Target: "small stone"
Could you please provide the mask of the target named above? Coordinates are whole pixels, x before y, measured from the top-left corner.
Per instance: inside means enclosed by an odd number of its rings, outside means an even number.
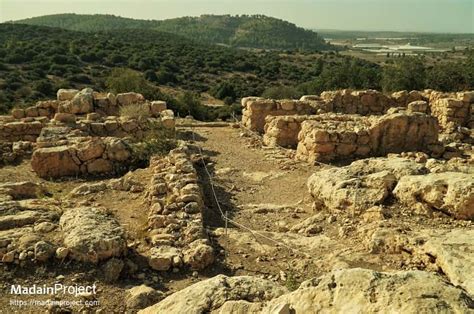
[[[55,254],[55,249],[53,245],[44,241],[40,241],[38,242],[37,242],[34,249],[35,259],[38,261],[43,262],[47,260]]]
[[[2,260],[3,263],[12,263],[14,261],[15,255],[15,251],[10,251],[3,255]]]
[[[142,309],[155,303],[159,301],[163,297],[163,293],[145,285],[141,285],[132,288],[128,290],[125,301],[127,309]]]
[[[102,268],[106,282],[113,282],[117,281],[123,269],[124,265],[123,261],[119,259],[115,258],[112,258],[104,264]]]
[[[43,222],[33,227],[34,231],[41,233],[47,233],[53,230],[57,227],[57,225],[50,222]]]
[[[19,260],[22,261],[27,259],[28,255],[28,253],[24,251],[20,253],[19,256]]]
[[[65,259],[69,253],[69,249],[64,247],[60,247],[56,249],[56,258],[61,259]]]

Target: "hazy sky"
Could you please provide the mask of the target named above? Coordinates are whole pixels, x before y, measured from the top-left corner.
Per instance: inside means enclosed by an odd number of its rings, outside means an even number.
[[[463,32],[474,33],[474,0],[218,0],[82,0],[0,0],[0,21],[13,20],[36,16],[59,13],[110,14],[143,19],[163,19],[182,16],[194,16],[202,14],[263,14],[284,19],[306,28],[359,30],[386,30],[409,31],[446,32]]]

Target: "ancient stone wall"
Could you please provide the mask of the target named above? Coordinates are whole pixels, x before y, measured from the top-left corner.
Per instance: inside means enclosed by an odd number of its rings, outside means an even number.
[[[407,107],[411,102],[418,101],[428,101],[428,100],[430,96],[431,90],[419,91],[410,91],[405,90],[401,91],[395,92],[390,95],[390,98],[394,101],[395,101],[397,107]]]
[[[34,148],[32,143],[27,141],[7,142],[0,141],[0,166],[13,163],[18,161],[22,158],[31,155],[33,148]]]
[[[154,174],[150,182],[148,196],[150,203],[148,225],[152,248],[148,252],[147,256],[150,267],[157,270],[165,271],[171,268],[178,268],[185,266],[195,269],[203,269],[214,261],[214,253],[212,248],[209,244],[203,228],[202,215],[204,204],[201,188],[198,184],[198,178],[197,173],[190,159],[189,150],[185,145],[173,150],[165,157],[155,157],[149,162]]]
[[[122,139],[108,137],[104,138],[82,137],[71,137],[66,140],[59,140],[55,143],[44,141],[42,146],[34,151],[31,160],[31,166],[38,176],[45,178],[57,178],[67,176],[74,176],[87,174],[94,175],[110,173],[116,172],[126,164],[131,154],[131,149]]]
[[[440,126],[443,130],[448,132],[456,130],[459,127],[464,127],[466,126],[472,128],[474,125],[473,109],[474,105],[474,92],[469,93],[458,93],[456,97],[440,98],[440,94],[434,94],[430,103],[431,114],[437,118]]]
[[[373,115],[381,115],[387,112],[387,110],[393,107],[397,107],[398,105],[393,99],[380,92],[374,90],[352,91],[347,89],[347,90],[330,91],[324,92],[320,95],[322,99],[330,104],[329,111],[348,114]]]
[[[298,135],[301,130],[301,125],[303,121],[324,121],[328,122],[333,121],[351,121],[358,118],[352,115],[347,115],[331,113],[326,114],[312,115],[273,116],[267,116],[264,130],[265,132],[263,138],[264,144],[268,146],[280,146],[290,148],[296,148],[298,144]]]
[[[18,121],[11,119],[5,119],[2,121],[0,121],[0,141],[6,141],[10,142],[21,141],[27,141],[34,142],[40,134],[42,129],[46,124],[48,120],[47,118],[41,119],[32,119],[23,119],[23,121]]]
[[[119,110],[121,106],[125,106],[133,104],[144,104],[148,107],[149,113],[152,117],[159,117],[161,112],[166,109],[166,102],[160,101],[147,101],[141,94],[132,92],[119,94],[115,95],[111,93],[101,93],[93,91],[91,88],[86,88],[80,91],[71,89],[67,90],[63,89],[58,90],[57,95],[57,100],[38,101],[35,105],[24,109],[20,108],[12,109],[11,114],[14,119],[45,117],[52,119],[56,113],[64,113],[76,115],[85,115],[89,113],[96,113],[102,116],[115,116],[119,115]]]
[[[404,111],[391,110],[388,114],[380,117],[349,116],[344,120],[324,120],[320,121],[310,120],[301,122],[301,130],[298,136],[297,158],[311,162],[318,161],[330,161],[352,157],[383,156],[389,153],[394,153],[406,151],[429,151],[437,147],[438,135],[438,129],[436,119],[428,115],[420,113],[408,113]]]
[[[139,118],[117,117],[112,116],[100,121],[82,120],[77,123],[77,128],[86,133],[92,136],[105,137],[109,136],[122,138],[125,137],[132,137],[136,139],[142,139],[146,136],[147,132],[155,128],[167,126],[172,129],[174,128],[174,118],[171,124],[164,124],[161,118]]]
[[[298,114],[299,115],[315,114],[316,110],[312,105],[312,101],[284,100],[273,100],[254,98],[244,98],[242,101],[243,111],[242,122],[245,127],[253,131],[261,133],[264,132],[265,118],[270,115],[274,116]]]
[[[13,109],[10,116],[0,116],[0,141],[14,142],[19,141],[26,141],[35,142],[44,127],[60,125],[65,125],[82,130],[86,135],[97,136],[106,136],[121,137],[132,136],[140,139],[148,129],[159,124],[170,129],[174,129],[175,124],[173,111],[166,109],[166,102],[160,101],[145,101],[141,94],[133,93],[123,93],[116,96],[110,93],[104,94],[94,92],[90,89],[79,90],[58,90],[58,100],[40,101],[34,106],[24,109]],[[151,118],[142,118],[118,117],[120,107],[137,103],[141,104],[140,110],[148,110],[141,113]]]
[[[329,161],[340,158],[347,158],[353,154],[358,157],[370,155],[369,136],[369,132],[371,125],[370,119],[356,115],[347,115],[345,120],[334,121],[330,120],[315,121],[313,120],[303,121],[301,125],[301,130],[298,136],[297,159],[306,160],[311,162],[318,161]]]

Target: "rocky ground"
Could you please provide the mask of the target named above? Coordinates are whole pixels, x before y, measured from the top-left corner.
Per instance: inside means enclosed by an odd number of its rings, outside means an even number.
[[[24,109],[17,108],[0,120],[0,312],[99,313],[312,313],[327,312],[466,313],[474,311],[474,172],[473,154],[474,92],[444,94],[432,91],[402,91],[389,96],[375,91],[334,91],[293,100],[269,100],[252,97],[242,99],[242,123],[202,123],[189,118],[176,120],[164,101],[150,101],[136,93],[108,94],[86,90],[58,90],[57,100],[45,101]]]
[[[0,168],[0,183],[5,195],[18,200],[7,209],[5,201],[0,222],[0,240],[14,239],[24,255],[12,257],[12,264],[4,254],[0,273],[2,285],[0,300],[0,313],[51,311],[133,312],[165,299],[143,312],[152,313],[189,311],[193,312],[240,313],[250,312],[289,313],[290,307],[301,313],[316,311],[315,304],[324,308],[329,305],[336,311],[352,310],[365,304],[365,311],[381,312],[389,303],[401,312],[410,312],[421,309],[463,313],[473,311],[474,229],[472,220],[453,219],[466,214],[455,205],[465,201],[472,205],[473,164],[463,163],[448,165],[430,164],[426,159],[415,156],[391,156],[363,166],[364,172],[358,166],[311,164],[294,160],[294,150],[264,147],[259,136],[235,126],[202,125],[178,128],[179,137],[187,142],[204,194],[203,226],[215,254],[215,263],[201,270],[171,268],[167,271],[158,271],[149,266],[145,253],[150,240],[148,190],[147,186],[154,175],[153,167],[135,170],[120,178],[70,179],[56,181],[41,179],[32,170],[28,159],[17,165]],[[448,166],[462,168],[466,176],[465,191],[457,192],[443,212],[420,202],[411,203],[409,191],[393,188],[405,176],[424,173]],[[92,305],[50,306],[19,306],[11,300],[52,300],[51,295],[11,296],[9,291],[11,284],[33,285],[52,285],[56,283],[98,286],[97,294],[84,293],[78,296],[56,296],[57,300],[86,300]],[[92,265],[62,258],[59,250],[64,244],[57,240],[76,231],[78,238],[97,231],[93,228],[102,230],[101,237],[108,249],[101,251],[113,258]],[[341,197],[316,186],[334,186],[342,182],[348,186]],[[340,203],[347,198],[355,198],[349,207]],[[224,223],[220,210],[235,223]],[[355,177],[363,185],[350,189]],[[56,252],[49,252],[48,243],[57,244]],[[394,200],[396,193],[402,194],[403,204]],[[31,182],[11,188],[11,182]],[[80,229],[85,220],[93,229]],[[52,254],[56,256],[43,263],[39,260]],[[407,302],[407,296],[414,296],[417,303]],[[425,204],[434,198],[428,194]],[[212,177],[212,186],[206,168]],[[46,243],[38,246],[39,239]]]

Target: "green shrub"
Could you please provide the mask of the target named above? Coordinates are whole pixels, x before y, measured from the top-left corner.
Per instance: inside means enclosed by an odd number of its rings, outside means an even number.
[[[142,140],[134,142],[130,146],[132,150],[132,164],[138,167],[144,167],[148,166],[150,158],[155,155],[164,155],[168,154],[170,150],[174,149],[177,145],[176,137],[174,130],[165,128],[161,123],[154,122],[150,122],[149,129]]]
[[[299,98],[302,96],[301,94],[296,88],[287,86],[278,86],[276,87],[272,87],[267,89],[262,93],[262,97],[272,99],[294,99]]]
[[[53,95],[54,93],[54,88],[51,82],[50,81],[45,79],[46,80],[41,80],[34,83],[33,88],[37,91],[43,93],[41,94],[49,95]]]
[[[148,81],[145,79],[141,73],[134,71],[130,69],[121,68],[117,68],[112,70],[111,74],[108,77],[105,82],[107,89],[115,93],[134,92],[140,93],[147,99],[155,100],[159,99],[163,99],[164,96],[156,86],[150,85]]]

